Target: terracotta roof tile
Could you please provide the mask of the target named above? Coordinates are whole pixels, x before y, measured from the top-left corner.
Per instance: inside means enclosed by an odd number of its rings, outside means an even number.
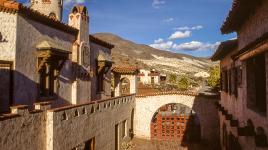
[[[115,67],[111,70],[115,73],[124,74],[135,74],[139,72],[139,69],[136,67]]]
[[[233,32],[240,28],[241,26],[256,9],[257,7],[261,5],[261,3],[265,0],[233,0],[233,4],[231,9],[226,19],[221,28],[222,33],[226,34],[229,33]]]
[[[235,49],[238,45],[238,40],[236,39],[232,40],[225,41],[221,43],[216,51],[211,58],[212,61],[216,61],[220,60],[224,57],[229,53]]]
[[[89,37],[90,41],[103,46],[107,48],[112,49],[114,48],[114,45],[111,44],[96,37],[92,35],[89,35]]]
[[[152,73],[149,73],[148,76],[160,76],[160,73],[156,72]]]

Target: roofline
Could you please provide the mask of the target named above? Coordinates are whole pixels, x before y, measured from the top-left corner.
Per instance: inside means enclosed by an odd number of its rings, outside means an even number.
[[[254,13],[258,6],[260,6],[263,1],[264,0],[233,0],[232,8],[230,10],[224,22],[221,27],[221,30],[222,34],[226,34],[234,32],[238,30],[248,18],[252,13]]]
[[[91,42],[98,44],[107,48],[112,49],[115,47],[114,45],[100,39],[92,35],[89,35],[89,38]]]
[[[76,36],[78,34],[79,30],[60,21],[56,19],[53,19],[48,16],[30,8],[25,6],[24,7],[22,3],[20,3],[12,1],[5,1],[1,3],[0,4],[0,12],[12,13],[13,14],[17,13],[25,17],[43,24],[57,29],[62,31],[68,33],[72,34]]]
[[[238,40],[236,39],[232,39],[234,40],[229,40],[221,42],[221,43],[214,54],[209,58],[213,61],[216,61],[220,60],[227,55],[238,46]]]

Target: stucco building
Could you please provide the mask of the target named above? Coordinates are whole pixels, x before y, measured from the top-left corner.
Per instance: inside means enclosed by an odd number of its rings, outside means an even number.
[[[138,82],[143,84],[158,85],[162,83],[165,83],[166,79],[166,75],[164,74],[162,74],[154,69],[150,70],[140,69],[140,71],[138,75]]]
[[[222,42],[215,54],[212,56],[212,60],[220,60],[221,72],[221,101],[217,105],[219,112],[221,132],[221,146],[223,150],[241,149],[245,150],[260,149],[268,149],[267,137],[268,131],[267,123],[268,123],[267,111],[268,103],[268,58],[267,49],[268,17],[267,8],[268,2],[263,0],[250,1],[234,0],[232,8],[229,13],[229,14],[221,28],[222,34],[227,34],[233,32],[237,32],[237,39]]]
[[[0,78],[1,82],[0,87],[0,130],[2,130],[0,137],[0,149],[10,150],[17,149],[27,150],[80,149],[102,149],[107,150],[114,149],[119,150],[123,141],[129,141],[133,134],[134,95],[126,95],[114,98],[111,98],[111,70],[112,66],[111,53],[113,45],[90,35],[88,9],[84,6],[74,6],[69,14],[68,25],[62,22],[63,0],[32,0],[29,8],[15,1],[5,0],[0,0]]]
[[[208,97],[195,93],[148,93],[154,96],[144,95],[136,99],[137,87],[137,77],[139,70],[135,67],[118,67],[112,68],[111,51],[114,46],[90,34],[88,10],[85,6],[75,6],[71,9],[68,20],[68,24],[62,23],[63,0],[32,0],[29,8],[17,2],[9,0],[0,0],[0,121],[0,149],[7,150],[81,150],[85,149],[96,150],[124,150],[123,143],[129,142],[134,135],[141,138],[150,138],[150,126],[153,116],[160,107],[170,103],[182,104],[197,112],[200,119],[200,129],[201,139],[208,141],[216,146],[218,137],[218,129],[216,109],[212,104],[216,101],[217,97]],[[150,71],[152,77],[159,77],[158,73]],[[111,86],[114,82],[114,94],[112,97]],[[115,80],[111,82],[112,72]]]
[[[52,101],[54,106],[59,106],[73,104],[80,104],[94,100],[111,97],[110,85],[111,75],[111,53],[112,45],[89,34],[89,18],[87,8],[83,6],[75,6],[69,15],[69,20],[68,25],[61,22],[62,5],[62,1],[49,1],[33,0],[29,8],[15,2],[1,0],[1,9],[0,13],[1,17],[1,35],[3,41],[0,45],[0,57],[2,68],[5,68],[4,74],[11,74],[8,76],[0,76],[6,79],[0,88],[5,92],[0,94],[1,102],[1,111],[7,111],[10,105],[18,105],[22,104],[32,106],[35,102]]]

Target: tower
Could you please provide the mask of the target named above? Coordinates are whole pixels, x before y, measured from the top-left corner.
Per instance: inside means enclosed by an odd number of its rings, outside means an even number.
[[[91,81],[89,80],[83,80],[83,78],[88,78],[88,75],[90,71],[90,67],[91,63],[90,59],[91,53],[90,54],[89,33],[89,18],[87,8],[84,6],[74,6],[69,16],[69,20],[68,22],[69,26],[71,26],[79,30],[77,37],[76,41],[75,41],[72,53],[72,61],[77,63],[80,67],[80,69],[76,70],[76,74],[79,74],[80,77],[76,79],[73,83],[72,88],[72,104],[79,104],[88,102],[89,101],[86,101],[91,99]]]
[[[84,42],[88,44],[89,42],[89,18],[87,8],[84,6],[74,6],[69,16],[69,20],[68,24],[73,27],[78,29],[79,30],[79,34],[78,37],[77,42],[80,43]]]
[[[50,17],[61,21],[62,19],[63,2],[63,0],[31,0],[31,8],[40,12],[41,13],[42,13]]]

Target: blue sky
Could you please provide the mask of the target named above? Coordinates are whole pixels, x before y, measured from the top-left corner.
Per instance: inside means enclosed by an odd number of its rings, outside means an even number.
[[[74,4],[78,3],[87,5],[90,17],[90,33],[109,32],[140,44],[146,44],[159,49],[188,54],[196,56],[210,56],[214,51],[220,41],[227,40],[236,37],[236,34],[226,35],[221,35],[220,28],[232,4],[232,0],[65,0],[64,15],[64,21],[66,22],[68,14]]]

